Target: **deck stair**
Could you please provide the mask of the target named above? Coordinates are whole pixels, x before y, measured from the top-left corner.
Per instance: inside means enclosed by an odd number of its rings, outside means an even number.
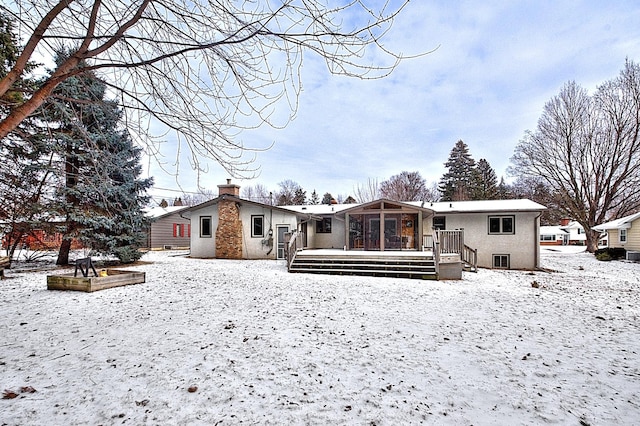
[[[383,256],[378,252],[371,253],[363,252],[341,252],[337,250],[328,250],[324,252],[320,250],[298,251],[289,268],[289,272],[297,272],[327,274],[375,276],[437,280],[436,266],[434,256],[417,251],[415,255],[405,252],[396,255],[385,251]]]

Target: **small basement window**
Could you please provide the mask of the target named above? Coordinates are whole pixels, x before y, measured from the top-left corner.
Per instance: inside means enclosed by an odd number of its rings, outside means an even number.
[[[510,267],[510,255],[506,254],[494,254],[493,257],[493,268],[498,269],[509,269]]]

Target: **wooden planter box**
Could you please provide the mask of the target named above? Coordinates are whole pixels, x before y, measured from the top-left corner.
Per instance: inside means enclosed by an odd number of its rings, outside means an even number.
[[[122,270],[106,269],[107,276],[92,276],[84,277],[80,276],[74,277],[73,274],[57,275],[53,275],[47,276],[47,290],[64,290],[92,292],[110,288],[145,282],[145,273],[141,272]]]

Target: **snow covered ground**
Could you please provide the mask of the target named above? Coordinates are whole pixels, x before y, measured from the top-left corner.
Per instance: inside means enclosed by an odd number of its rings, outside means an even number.
[[[7,272],[9,279],[0,282],[0,389],[7,399],[0,399],[0,425],[223,424],[337,424],[374,425],[421,424],[485,425],[494,424],[631,425],[640,423],[640,263],[599,262],[587,253],[570,253],[543,249],[543,266],[558,272],[489,271],[465,273],[462,281],[438,282],[385,278],[288,274],[283,262],[206,260],[190,259],[167,252],[153,252],[142,259],[152,263],[134,268],[147,273],[147,283],[91,293],[47,291],[46,272]]]

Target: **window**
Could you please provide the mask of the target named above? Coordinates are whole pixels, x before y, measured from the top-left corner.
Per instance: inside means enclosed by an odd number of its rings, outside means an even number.
[[[493,257],[493,267],[497,269],[509,269],[510,261],[510,255],[502,254],[494,254]]]
[[[515,216],[490,216],[489,219],[489,234],[515,234]]]
[[[555,241],[557,240],[556,235],[541,235],[540,237],[540,241]]]
[[[627,241],[627,229],[620,229],[619,232],[619,242],[622,243],[626,243]]]
[[[332,218],[328,217],[316,222],[316,233],[331,233]]]
[[[264,237],[264,215],[251,215],[251,237],[256,238],[260,238]]]
[[[212,223],[211,216],[200,216],[200,237],[203,238],[208,238],[212,237]]]
[[[190,225],[188,224],[178,224],[174,223],[173,226],[173,237],[190,237]],[[186,229],[186,234],[185,232]]]
[[[446,217],[444,216],[435,216],[433,219],[433,228],[440,230],[445,230],[446,228]]]

